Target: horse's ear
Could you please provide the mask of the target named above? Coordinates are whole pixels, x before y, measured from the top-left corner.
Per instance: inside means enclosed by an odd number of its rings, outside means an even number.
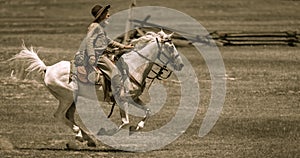
[[[174,32],[173,32],[167,36],[169,37],[170,39],[174,34]]]
[[[162,28],[161,29],[157,34],[160,36],[162,37],[160,38],[163,38],[165,34]]]
[[[160,32],[164,33],[163,28],[160,28]]]

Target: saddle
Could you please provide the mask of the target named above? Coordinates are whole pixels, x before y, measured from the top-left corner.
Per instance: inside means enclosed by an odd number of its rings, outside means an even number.
[[[102,72],[97,68],[93,68],[96,69],[93,71],[89,70],[84,66],[76,66],[75,61],[73,60],[71,61],[70,62],[70,70],[69,83],[74,80],[78,81],[85,84],[89,84],[102,85],[104,80],[104,76]]]
[[[100,86],[102,86],[104,95],[104,99],[109,102],[111,102],[114,100],[112,96],[111,95],[111,85],[110,81],[99,69],[90,73],[88,73],[88,71],[85,66],[76,66],[74,62],[74,60],[71,61],[70,69],[70,73],[69,82],[73,81],[77,82],[76,81],[80,82],[84,84],[92,84]]]

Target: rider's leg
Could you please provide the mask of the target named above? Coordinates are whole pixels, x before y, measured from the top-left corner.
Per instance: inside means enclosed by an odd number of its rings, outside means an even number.
[[[122,76],[117,66],[113,63],[112,63],[110,59],[109,59],[105,56],[101,56],[98,61],[98,67],[108,76],[111,81],[111,86],[113,95],[116,101],[120,108],[120,112],[122,121],[122,125],[120,126],[123,126],[129,123],[128,110],[128,102],[124,90],[126,89],[128,92],[128,88],[125,88],[124,85],[124,81]]]
[[[122,79],[120,75],[116,75],[111,79],[112,91],[113,95],[116,101],[120,108],[120,112],[122,123],[122,125],[118,128],[120,128],[128,124],[129,124],[128,109],[129,103],[128,105],[128,100],[127,95],[125,95],[124,87]]]
[[[98,61],[97,65],[102,72],[106,74],[109,78],[110,79],[112,79],[113,76],[117,74],[113,74],[113,73],[117,73],[118,72],[113,72],[113,70],[117,69],[116,65],[113,63],[112,62],[110,59],[105,56],[101,56]]]

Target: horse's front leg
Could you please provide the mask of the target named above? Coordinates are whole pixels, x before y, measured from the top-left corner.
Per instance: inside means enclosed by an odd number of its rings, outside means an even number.
[[[130,127],[130,131],[137,131],[143,128],[144,128],[145,124],[149,118],[151,114],[151,113],[150,109],[146,107],[144,103],[138,98],[138,99],[132,102],[133,105],[141,109],[145,112],[145,116],[143,118],[137,125],[138,126],[132,126]]]
[[[145,112],[145,116],[143,118],[137,125],[138,126],[131,126],[130,129],[132,131],[136,131],[143,128],[145,124],[149,118],[151,113],[150,109],[142,105],[132,102],[133,105],[141,109]],[[118,130],[119,130],[125,126],[129,124],[128,109],[128,104],[129,106],[128,102],[124,102],[120,108],[120,112],[122,123],[119,127]]]
[[[145,115],[143,119],[139,122],[135,128],[136,129],[132,129],[132,128],[131,126],[131,130],[136,130],[136,131],[140,129],[144,128],[144,126],[147,120],[149,119],[151,112],[149,108],[145,109]]]
[[[128,111],[129,105],[127,101],[125,102],[121,105],[120,106],[120,112],[122,124],[119,126],[118,130],[119,130],[125,126],[129,124],[129,120]]]

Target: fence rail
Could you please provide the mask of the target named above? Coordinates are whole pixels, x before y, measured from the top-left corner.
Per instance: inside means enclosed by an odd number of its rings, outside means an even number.
[[[214,39],[219,45],[226,46],[247,45],[283,45],[296,46],[299,41],[300,34],[299,33],[298,35],[296,31],[278,32],[237,32],[233,33],[219,32],[215,31],[215,32],[210,33],[212,39]]]

